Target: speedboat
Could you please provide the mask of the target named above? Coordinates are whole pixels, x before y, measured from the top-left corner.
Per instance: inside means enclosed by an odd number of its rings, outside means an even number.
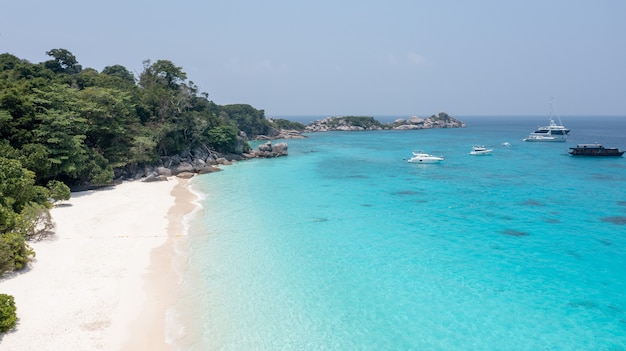
[[[408,162],[413,163],[436,163],[444,160],[444,158],[442,157],[434,156],[420,151],[418,152],[413,152],[413,157],[408,160]]]
[[[489,155],[491,154],[493,150],[491,149],[487,149],[486,147],[482,146],[473,146],[472,151],[469,153],[472,155]]]

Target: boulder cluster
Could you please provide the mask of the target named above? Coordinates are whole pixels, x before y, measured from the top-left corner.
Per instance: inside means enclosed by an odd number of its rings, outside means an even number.
[[[249,153],[245,153],[243,154],[245,158],[270,158],[284,156],[288,156],[288,147],[287,143],[283,142],[278,143],[274,145],[271,144],[271,141],[266,141],[265,143],[258,146],[258,150],[253,150]]]
[[[140,180],[144,182],[165,181],[170,177],[174,176],[187,179],[199,174],[211,173],[221,171],[220,165],[229,165],[240,160],[244,160],[254,158],[270,158],[284,156],[288,156],[288,147],[287,143],[282,142],[272,145],[270,141],[258,146],[258,150],[253,150],[239,154],[221,154],[208,149],[200,148],[178,155],[160,157],[159,164],[154,166],[146,165],[134,165],[114,170],[117,181],[128,180]]]

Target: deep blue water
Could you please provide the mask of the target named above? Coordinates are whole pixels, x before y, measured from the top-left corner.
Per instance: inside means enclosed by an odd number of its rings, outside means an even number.
[[[526,143],[521,140],[536,127],[547,122],[545,118],[495,118],[465,117],[468,128],[408,131],[336,132],[309,134],[306,140],[289,140],[289,157],[240,162],[194,180],[194,189],[204,194],[203,211],[190,221],[191,265],[201,277],[193,286],[196,296],[193,327],[197,329],[192,350],[626,350],[626,158],[575,158],[566,153],[576,143],[598,142],[626,150],[626,117],[561,118],[572,131],[567,143]],[[442,164],[413,164],[406,162],[414,149],[445,156]],[[495,149],[491,156],[470,156],[469,152],[475,143]]]

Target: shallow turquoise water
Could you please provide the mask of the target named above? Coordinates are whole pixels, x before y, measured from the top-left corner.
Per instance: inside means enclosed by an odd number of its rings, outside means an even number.
[[[316,133],[303,140],[289,140],[289,157],[247,161],[224,167],[224,171],[194,179],[194,189],[205,194],[203,214],[191,220],[191,265],[199,269],[204,286],[197,287],[196,325],[202,333],[193,347],[202,350],[626,350],[626,158],[584,159],[567,156],[567,148],[578,142],[598,142],[626,149],[626,118],[563,119],[572,132],[568,143],[526,143],[520,140],[544,121],[518,118],[503,119],[467,118],[468,128],[442,130]],[[442,164],[419,165],[406,162],[414,149],[445,156]],[[483,144],[495,149],[492,156],[469,156],[472,144]],[[510,147],[500,145],[508,140]]]

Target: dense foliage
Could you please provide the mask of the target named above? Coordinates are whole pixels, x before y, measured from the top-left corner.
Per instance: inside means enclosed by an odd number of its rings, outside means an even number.
[[[14,300],[12,296],[4,294],[0,294],[0,334],[8,331],[15,327],[17,319],[16,312],[16,308]]]
[[[22,269],[34,253],[25,241],[37,231],[37,221],[48,208],[50,204],[48,200],[49,189],[35,185],[35,174],[31,171],[24,168],[19,160],[0,157],[0,274],[16,269]]]
[[[300,122],[287,120],[286,119],[282,119],[278,118],[280,119],[271,119],[271,122],[274,127],[275,128],[281,130],[289,130],[304,131],[306,126]]]
[[[106,66],[101,72],[83,67],[72,53],[64,49],[52,49],[46,53],[51,60],[35,64],[7,53],[0,55],[0,273],[24,267],[33,253],[24,240],[40,237],[50,226],[48,210],[52,202],[70,198],[68,186],[80,184],[108,184],[113,180],[115,168],[134,167],[145,164],[156,164],[161,156],[180,154],[198,148],[210,149],[219,152],[232,153],[236,151],[240,130],[250,137],[267,133],[271,126],[264,116],[264,112],[244,104],[220,106],[208,100],[208,94],[199,92],[198,88],[180,67],[167,60],[143,61],[143,71],[136,76],[121,65]]]

